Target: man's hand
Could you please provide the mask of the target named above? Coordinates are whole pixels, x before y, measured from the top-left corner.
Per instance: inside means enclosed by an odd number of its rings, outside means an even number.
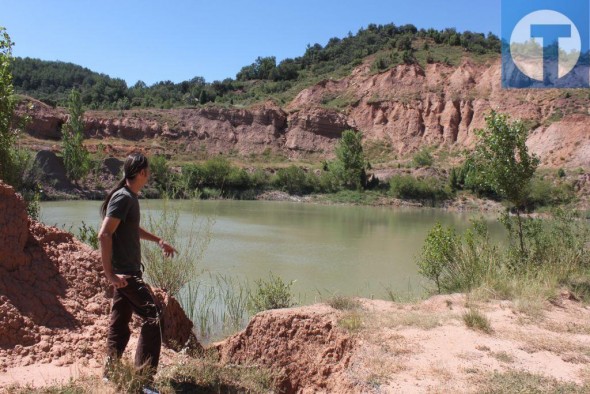
[[[162,250],[162,253],[167,257],[174,257],[174,254],[179,252],[176,249],[166,242],[162,240],[161,239],[158,243],[158,244]]]
[[[111,283],[115,288],[115,289],[127,287],[127,277],[129,276],[117,274],[112,274],[107,276],[107,277]]]

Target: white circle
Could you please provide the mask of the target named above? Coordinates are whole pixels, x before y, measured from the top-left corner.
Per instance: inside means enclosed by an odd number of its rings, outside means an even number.
[[[540,10],[531,13],[522,18],[513,30],[510,41],[510,49],[512,59],[519,70],[532,79],[539,81],[543,81],[544,62],[543,55],[543,38],[531,38],[531,25],[571,25],[571,37],[563,38],[559,38],[558,78],[561,78],[569,73],[576,65],[581,53],[581,37],[579,31],[573,22],[565,15],[556,11],[548,10]]]

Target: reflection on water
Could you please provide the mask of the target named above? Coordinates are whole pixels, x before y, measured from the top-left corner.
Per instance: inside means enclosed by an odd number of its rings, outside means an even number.
[[[387,287],[399,293],[414,293],[422,291],[423,282],[417,274],[415,259],[430,228],[438,221],[445,225],[454,225],[460,230],[466,228],[474,214],[461,214],[432,209],[383,208],[348,206],[330,206],[296,203],[246,201],[172,201],[173,205],[181,211],[180,226],[186,233],[193,222],[193,203],[200,217],[211,216],[215,218],[211,241],[201,267],[213,274],[219,273],[251,281],[268,275],[270,271],[288,281],[295,280],[294,292],[302,295],[304,302],[313,302],[319,296],[334,293],[387,299]],[[77,229],[82,222],[97,227],[100,221],[98,210],[100,202],[95,201],[42,202],[41,220],[47,224]],[[158,200],[141,200],[143,222],[147,215],[157,215],[163,201]],[[494,223],[491,234],[499,236],[501,229]]]

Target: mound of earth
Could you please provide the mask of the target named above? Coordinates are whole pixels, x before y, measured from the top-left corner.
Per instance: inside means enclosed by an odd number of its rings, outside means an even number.
[[[255,316],[245,330],[215,346],[219,350],[222,363],[243,364],[254,364],[266,367],[278,374],[278,387],[281,392],[289,393],[300,392],[339,392],[352,390],[353,384],[346,376],[355,342],[351,334],[338,325],[338,314],[330,307],[322,305],[293,309],[285,309],[266,311]]]
[[[102,363],[105,354],[106,334],[112,289],[104,277],[99,253],[76,239],[70,234],[53,227],[49,227],[28,218],[22,198],[10,187],[0,181],[0,374],[8,369],[42,363],[51,363],[58,366],[79,363],[97,366]],[[179,345],[189,344],[195,349],[201,348],[192,332],[192,324],[176,300],[161,290],[154,290],[164,309],[164,343],[178,350]]]

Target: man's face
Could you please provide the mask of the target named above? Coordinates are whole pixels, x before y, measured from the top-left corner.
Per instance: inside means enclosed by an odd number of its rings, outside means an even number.
[[[150,174],[150,172],[149,167],[148,167],[140,171],[140,173],[138,175],[141,177],[142,185],[144,185],[148,182]]]

